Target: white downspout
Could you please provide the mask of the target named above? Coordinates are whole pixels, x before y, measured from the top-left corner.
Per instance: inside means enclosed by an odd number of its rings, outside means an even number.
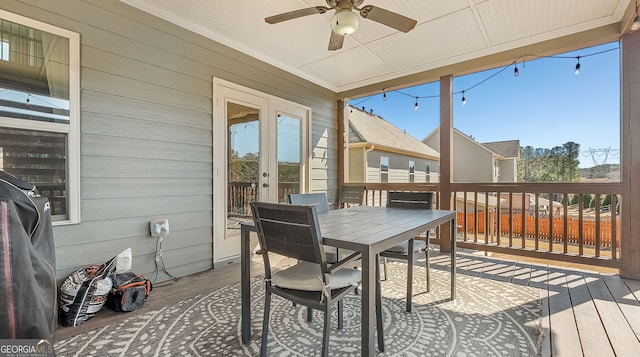
[[[364,158],[363,162],[364,168],[363,174],[364,182],[367,182],[368,174],[368,169],[367,171],[368,165],[368,155],[367,155],[370,151],[374,150],[375,146],[374,144],[370,144],[370,148],[365,148],[364,154]]]

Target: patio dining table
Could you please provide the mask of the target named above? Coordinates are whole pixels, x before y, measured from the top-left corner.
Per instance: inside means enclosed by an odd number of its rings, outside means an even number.
[[[376,327],[375,311],[376,285],[376,256],[383,251],[450,221],[451,237],[451,273],[451,300],[455,299],[456,275],[455,254],[456,212],[448,210],[429,210],[398,208],[362,206],[333,210],[318,215],[324,245],[360,252],[362,256],[361,350],[361,356],[374,356],[376,352],[374,334]],[[246,344],[251,339],[250,292],[250,231],[256,231],[253,221],[241,223],[241,293],[242,313],[241,330],[242,342]]]

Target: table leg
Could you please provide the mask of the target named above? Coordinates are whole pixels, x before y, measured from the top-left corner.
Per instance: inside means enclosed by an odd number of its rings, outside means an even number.
[[[451,272],[451,300],[455,300],[456,296],[456,246],[457,226],[456,217],[454,217],[450,223],[451,231],[450,236]]]
[[[251,323],[250,300],[250,254],[249,250],[250,230],[244,226],[241,226],[241,335],[243,344],[247,344],[251,338]]]
[[[375,356],[375,338],[374,340],[375,325],[373,320],[376,316],[375,299],[376,294],[375,291],[376,282],[375,271],[376,256],[370,251],[362,253],[362,290],[361,323],[361,356]]]

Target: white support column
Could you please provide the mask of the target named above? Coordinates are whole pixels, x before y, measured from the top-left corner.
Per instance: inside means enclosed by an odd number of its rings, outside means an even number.
[[[453,123],[453,111],[452,98],[453,78],[451,74],[440,78],[440,192],[441,196],[440,205],[440,209],[452,209],[451,192],[451,184],[453,176],[453,150],[452,145]],[[442,224],[440,232],[441,236],[440,251],[445,252],[450,252],[450,240],[456,238],[451,236],[451,230],[449,226],[452,223]]]

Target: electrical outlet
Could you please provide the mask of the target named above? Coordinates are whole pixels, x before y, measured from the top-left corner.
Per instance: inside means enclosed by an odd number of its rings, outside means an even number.
[[[151,237],[155,238],[160,237],[166,237],[169,233],[169,223],[167,219],[162,219],[160,220],[155,220],[150,222],[150,229]]]

